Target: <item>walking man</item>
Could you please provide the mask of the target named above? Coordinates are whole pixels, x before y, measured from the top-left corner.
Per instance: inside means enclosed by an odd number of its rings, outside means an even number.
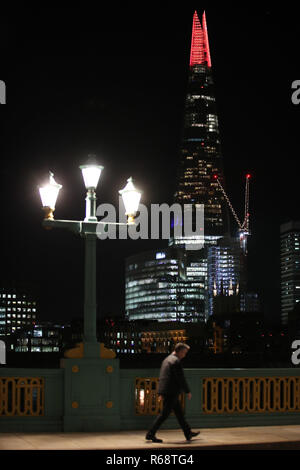
[[[192,437],[198,436],[199,432],[193,432],[184,417],[182,409],[178,397],[183,390],[187,395],[189,400],[191,399],[192,395],[185,379],[181,363],[181,359],[185,357],[190,348],[187,344],[181,343],[177,343],[172,353],[163,360],[160,371],[158,390],[158,400],[163,399],[163,409],[160,415],[155,420],[151,428],[146,435],[146,439],[155,442],[164,442],[155,436],[156,432],[172,411],[173,410],[187,440],[190,441]]]

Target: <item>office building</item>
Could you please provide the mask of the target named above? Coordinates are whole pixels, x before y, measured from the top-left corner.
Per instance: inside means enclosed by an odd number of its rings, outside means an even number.
[[[25,327],[28,327],[36,322],[37,316],[37,303],[35,298],[25,289],[17,287],[0,287],[0,336],[8,336]]]
[[[213,244],[229,230],[227,206],[223,195],[218,188],[218,184],[213,177],[216,172],[224,185],[223,165],[222,161],[220,137],[218,122],[211,61],[205,12],[202,16],[202,26],[195,10],[193,19],[192,36],[188,80],[187,91],[185,103],[183,132],[178,171],[177,189],[174,198],[175,202],[182,204],[192,204],[193,209],[198,204],[204,204],[204,236],[206,244]],[[171,243],[195,243],[195,236],[191,239],[176,239]]]
[[[193,252],[189,252],[179,247],[170,247],[163,250],[152,250],[132,256],[126,259],[125,287],[125,302],[126,318],[130,320],[186,321],[196,322],[205,320],[204,312],[205,298],[205,275],[202,264],[198,261]]]
[[[299,301],[300,303],[300,221],[291,221],[280,226],[280,249],[281,271],[281,318],[282,324],[288,324],[288,315],[294,308]]]

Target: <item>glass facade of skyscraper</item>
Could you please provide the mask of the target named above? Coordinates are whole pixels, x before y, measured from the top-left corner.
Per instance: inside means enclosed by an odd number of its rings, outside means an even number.
[[[174,196],[175,202],[182,204],[191,204],[194,209],[197,204],[204,204],[204,229],[202,233],[191,237],[178,237],[170,240],[170,245],[181,245],[187,248],[192,244],[204,242],[204,247],[198,251],[198,258],[206,272],[204,281],[206,289],[205,316],[212,312],[212,302],[208,266],[208,254],[211,246],[216,246],[218,242],[229,230],[229,215],[225,199],[218,187],[218,183],[213,177],[216,173],[224,184],[223,168],[221,152],[220,138],[209,47],[205,13],[202,16],[202,26],[200,22],[196,11],[193,20],[192,38],[187,90],[185,103],[183,132],[178,170],[177,189]]]
[[[208,246],[214,246],[228,232],[229,228],[227,204],[217,182],[213,177],[216,172],[223,183],[223,173],[218,122],[205,13],[202,14],[202,26],[195,11],[193,22],[190,61],[184,115],[184,121],[177,180],[177,186],[173,201],[181,205],[188,204],[193,216],[199,204],[204,206],[204,223],[198,233],[195,229],[195,223],[192,224],[192,233],[187,234],[183,223],[183,234],[170,237],[168,250],[161,250],[165,257],[157,258],[158,254],[153,252],[146,253],[127,259],[126,270],[126,313],[129,319],[147,319],[197,321],[206,320],[209,313]]]
[[[204,204],[205,236],[209,243],[209,237],[223,236],[228,229],[228,216],[226,203],[222,194],[219,190],[217,183],[212,176],[217,173],[223,181],[223,172],[218,122],[210,57],[206,24],[205,13],[202,18],[202,27],[195,11],[194,16],[190,65],[184,115],[184,125],[181,148],[181,153],[178,171],[178,179],[177,190],[175,194],[175,202],[186,204]]]
[[[126,315],[129,320],[142,320],[175,321],[204,321],[205,285],[205,274],[202,264],[194,260],[193,254],[189,254],[184,249],[172,247],[160,251],[156,250],[146,252],[127,258],[126,263],[125,302]]]
[[[230,239],[226,237],[219,242],[218,245],[208,247],[208,280],[209,302],[209,315],[213,314],[213,297],[220,295],[235,295],[240,292],[241,274],[241,252],[238,240]]]
[[[288,223],[282,224],[280,228],[281,238],[280,250],[281,262],[281,320],[283,324],[288,324],[288,314],[300,300],[300,221],[292,221]]]

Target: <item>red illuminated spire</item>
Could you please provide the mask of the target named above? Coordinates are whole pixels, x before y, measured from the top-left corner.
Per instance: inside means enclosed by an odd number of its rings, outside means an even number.
[[[206,62],[208,67],[211,67],[211,62],[210,53],[208,36],[206,19],[205,10],[203,13],[202,19],[202,23],[204,39],[204,62]]]
[[[204,64],[211,68],[211,63],[209,45],[206,20],[205,12],[203,13],[202,20],[202,27],[200,22],[196,11],[195,10],[193,18],[192,37],[190,57],[190,66],[198,64]]]

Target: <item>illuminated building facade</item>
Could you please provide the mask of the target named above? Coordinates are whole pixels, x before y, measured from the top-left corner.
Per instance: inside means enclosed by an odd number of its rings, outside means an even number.
[[[281,237],[280,251],[281,263],[281,318],[282,324],[287,324],[288,320],[288,313],[293,310],[296,304],[300,302],[300,221],[292,221],[281,225],[280,229]]]
[[[169,353],[174,349],[174,345],[178,342],[183,342],[187,341],[186,330],[182,327],[182,323],[171,322],[143,321],[134,322],[115,320],[107,320],[103,326],[103,340],[106,347],[113,350],[118,354],[125,354],[156,353]]]
[[[196,11],[193,18],[192,36],[188,82],[188,86],[185,104],[183,133],[181,149],[181,156],[178,171],[178,177],[177,190],[174,196],[176,202],[183,204],[204,204],[204,216],[205,244],[213,244],[228,231],[228,216],[226,203],[222,194],[218,189],[217,183],[212,176],[217,173],[223,182],[223,172],[218,121],[215,99],[213,79],[206,21],[205,12],[203,13],[201,25]],[[181,243],[181,239],[174,242]],[[184,241],[189,244],[189,239]]]
[[[66,330],[70,330],[69,327],[63,324],[48,322],[40,322],[37,324],[33,325],[29,328],[25,328],[16,335],[15,343],[13,348],[15,352],[20,352],[49,353],[55,352],[57,353],[62,351],[64,346],[64,336],[71,332],[66,333]]]
[[[150,354],[169,354],[174,350],[174,346],[179,342],[188,342],[194,352],[205,349],[207,335],[202,323],[195,324],[191,323],[174,322],[142,321],[144,320],[135,321],[131,321],[115,319],[106,319],[101,328],[101,339],[107,348],[112,349],[119,355],[128,355],[145,353]]]
[[[143,331],[141,336],[142,348],[143,352],[151,353],[154,352],[159,353],[163,353],[167,354],[172,352],[176,343],[181,342],[187,342],[188,338],[186,334],[186,330],[179,327],[175,329],[168,325],[166,329]]]
[[[101,324],[101,339],[106,347],[113,350],[118,354],[138,354],[142,352],[142,343],[141,338],[142,334],[141,329],[143,328],[142,323],[144,322],[129,322],[128,320],[110,319],[106,318],[104,323]]]
[[[209,313],[208,247],[213,245],[229,231],[229,220],[226,202],[217,182],[213,177],[217,173],[224,187],[222,161],[219,131],[208,37],[205,12],[202,16],[202,26],[195,11],[193,20],[188,82],[184,114],[184,120],[181,150],[177,181],[177,188],[173,201],[181,205],[189,204],[193,213],[199,204],[204,206],[204,230],[193,235],[186,236],[183,229],[183,235],[171,237],[169,241],[169,250],[162,250],[163,258],[159,259],[156,252],[143,253],[127,259],[126,268],[125,306],[127,318],[131,320],[149,319],[163,321],[206,321]],[[187,249],[193,244],[203,245],[202,249]]]
[[[177,190],[174,196],[174,201],[181,204],[190,204],[193,212],[197,204],[204,204],[204,231],[200,234],[196,234],[192,237],[177,237],[170,240],[170,245],[186,246],[204,241],[204,248],[194,251],[198,253],[198,260],[202,266],[202,270],[206,272],[204,281],[206,295],[203,313],[206,319],[212,312],[212,282],[210,278],[208,259],[210,246],[215,246],[220,239],[229,233],[229,216],[225,199],[214,177],[217,173],[224,187],[224,181],[222,157],[212,69],[205,12],[202,14],[202,25],[195,10],[193,19],[192,36],[188,80],[187,91],[185,103],[183,132],[177,182]],[[232,283],[236,281],[236,274],[233,275]]]
[[[125,307],[127,319],[132,320],[184,321],[204,321],[205,285],[204,286],[205,274],[202,264],[196,259],[193,252],[189,252],[179,247],[170,247],[160,251],[154,250],[135,255],[126,259],[125,287]]]
[[[239,239],[226,236],[217,241],[217,245],[212,245],[208,247],[208,286],[209,314],[220,313],[247,312],[259,312],[261,307],[259,297],[257,293],[248,291],[247,287],[246,266],[246,258],[240,246]]]
[[[215,245],[208,246],[208,281],[209,315],[213,314],[215,298],[219,296],[234,296],[238,295],[241,287],[243,288],[243,282],[241,278],[241,252],[238,240],[232,239],[228,237],[224,237]]]
[[[27,326],[31,325],[36,321],[37,315],[37,308],[36,301],[24,290],[17,288],[8,288],[2,287],[0,290],[0,336],[8,336]]]

